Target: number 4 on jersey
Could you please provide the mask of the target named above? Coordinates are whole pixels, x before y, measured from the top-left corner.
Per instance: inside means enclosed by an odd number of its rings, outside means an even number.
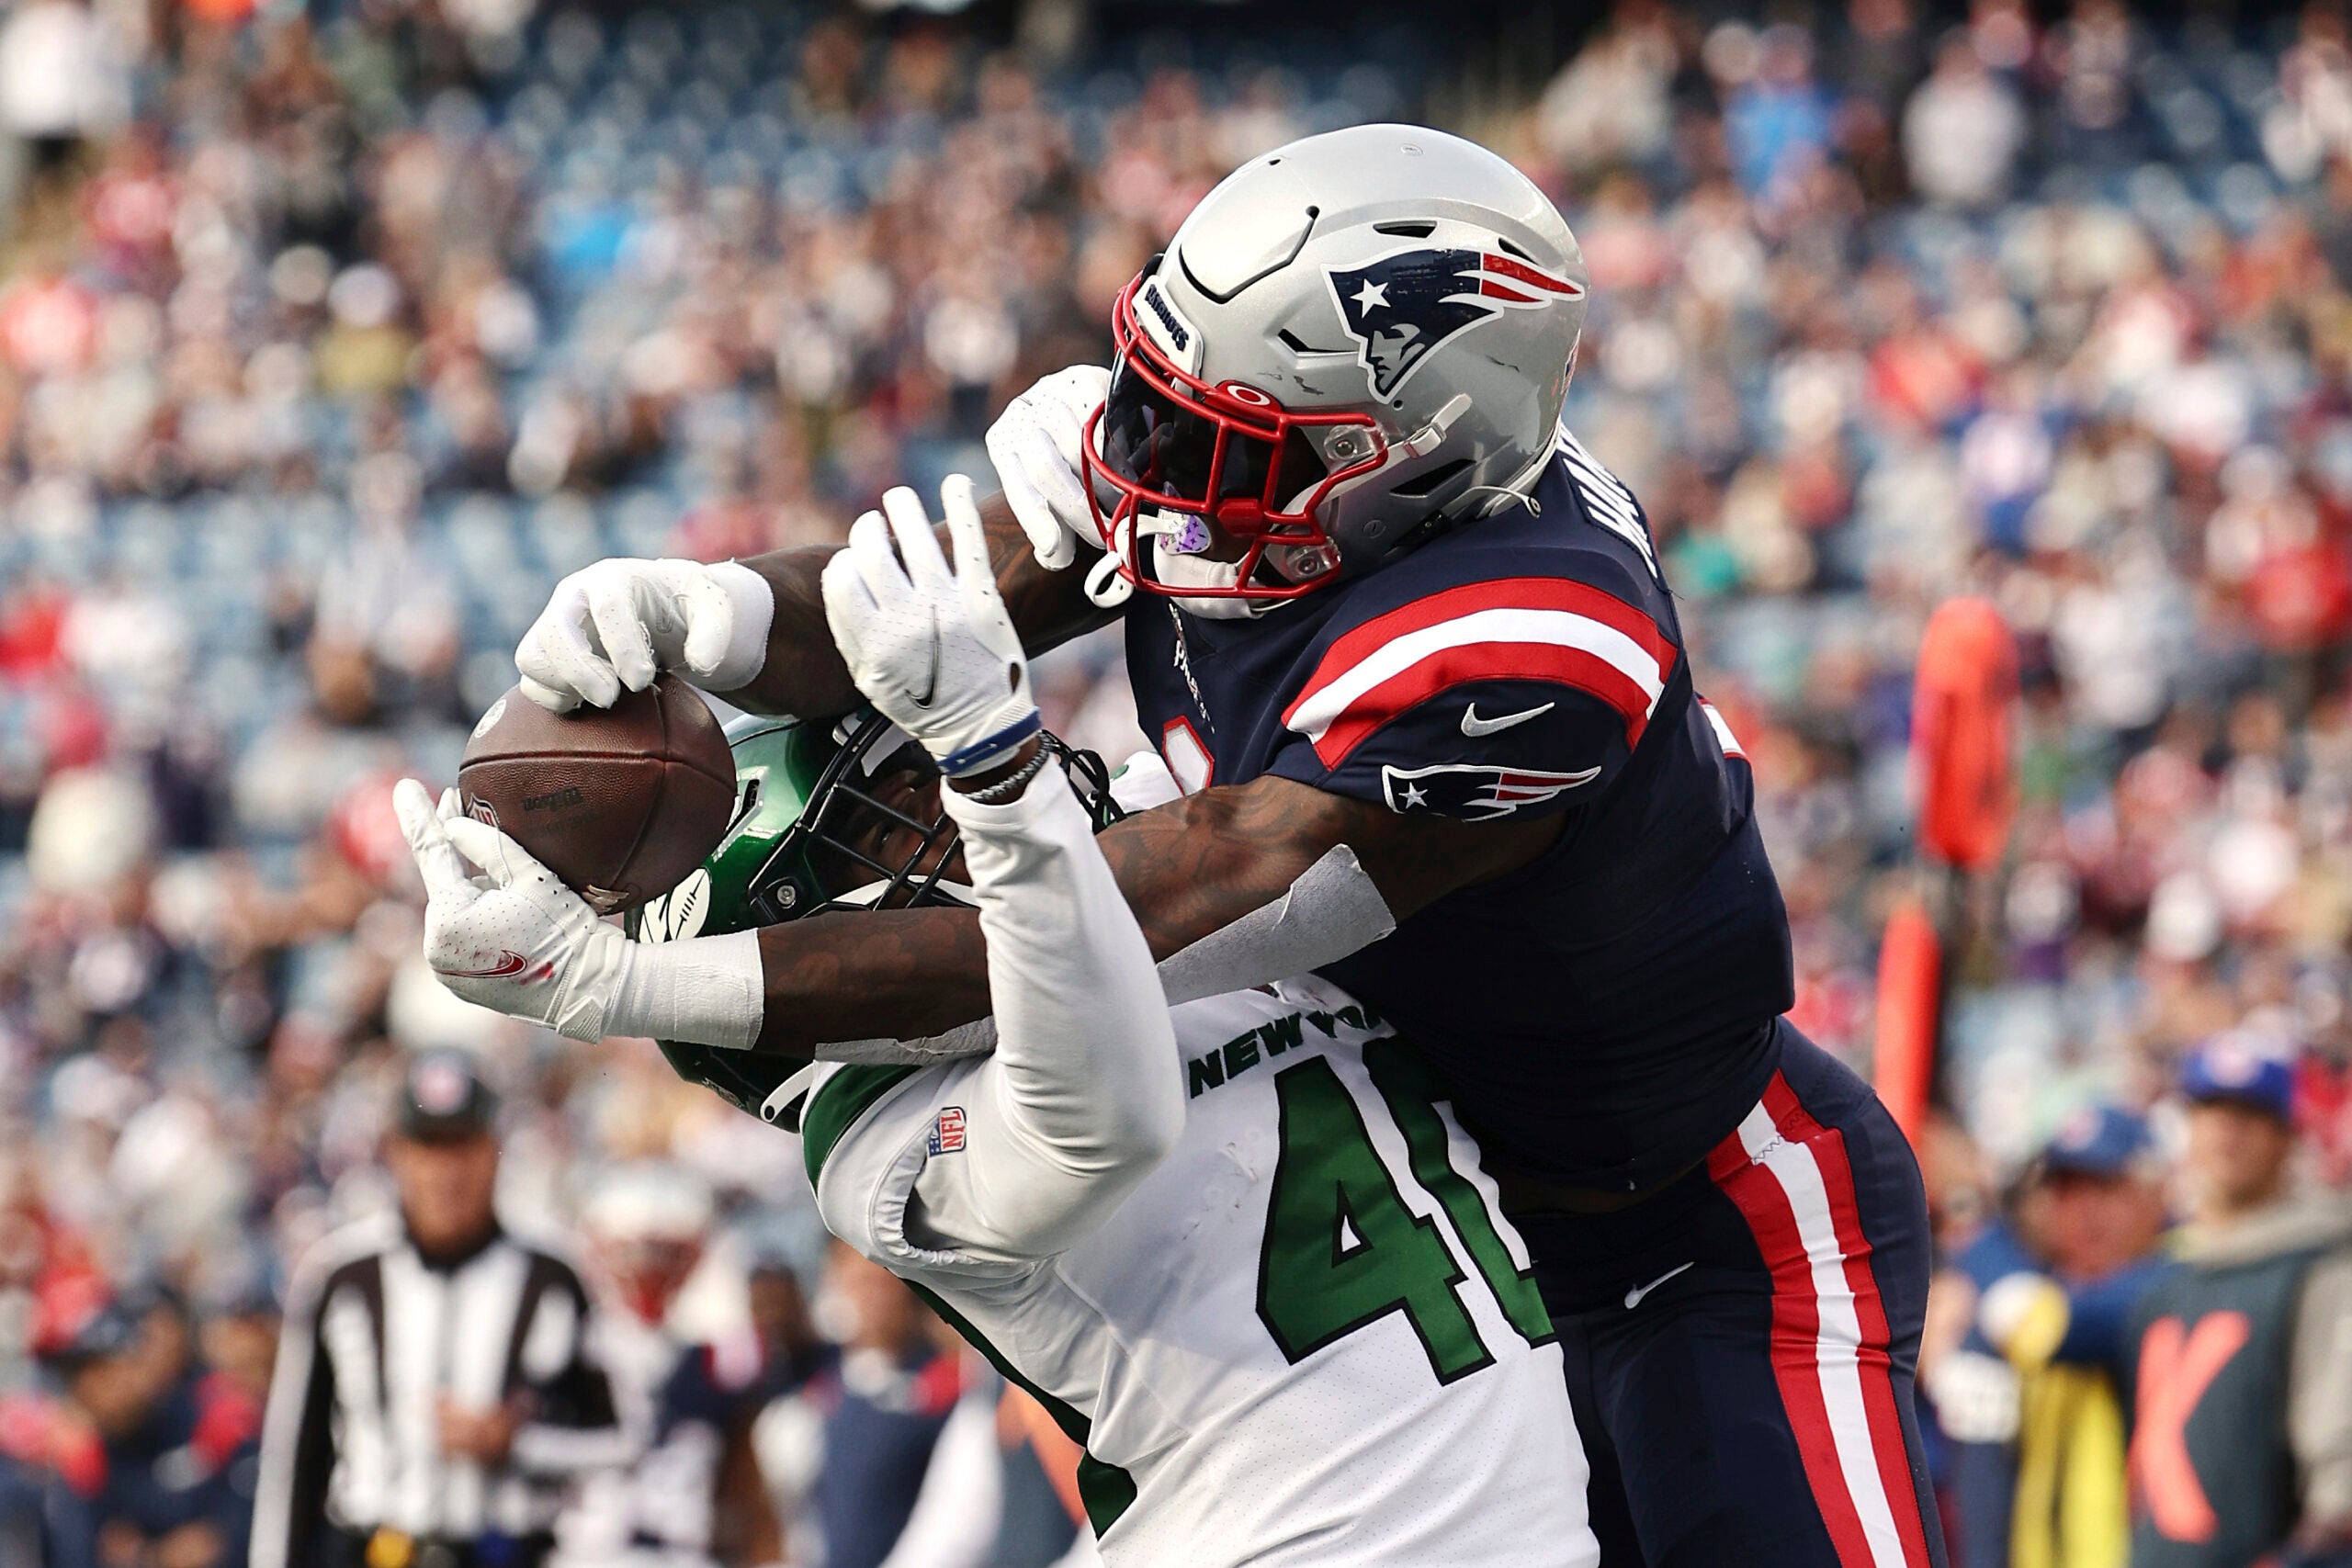
[[[1450,1382],[1494,1361],[1457,1292],[1466,1277],[1432,1217],[1413,1213],[1374,1146],[1355,1100],[1327,1060],[1317,1057],[1287,1069],[1275,1079],[1280,1115],[1280,1153],[1272,1182],[1259,1284],[1259,1314],[1287,1359],[1294,1363],[1394,1311],[1406,1314],[1442,1382]],[[1443,1205],[1514,1328],[1534,1344],[1551,1337],[1550,1325],[1531,1280],[1518,1271],[1479,1195],[1448,1162],[1443,1124],[1419,1088],[1419,1061],[1393,1041],[1376,1041],[1366,1048],[1366,1063],[1407,1140],[1415,1177]]]

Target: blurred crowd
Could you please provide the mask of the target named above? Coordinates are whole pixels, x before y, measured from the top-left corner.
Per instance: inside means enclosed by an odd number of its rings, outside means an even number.
[[[0,19],[0,1453],[31,1483],[82,1498],[107,1568],[203,1568],[237,1558],[235,1507],[192,1535],[102,1502],[137,1442],[228,1478],[257,1412],[290,1261],[330,1226],[392,1204],[379,1151],[403,1051],[471,1051],[506,1089],[500,1202],[516,1224],[572,1228],[605,1165],[652,1162],[686,1174],[715,1203],[688,1313],[706,1337],[746,1327],[766,1258],[850,1335],[787,1141],[677,1082],[642,1042],[579,1050],[451,1002],[418,962],[419,896],[387,798],[401,773],[447,780],[470,719],[512,681],[511,647],[559,575],[606,553],[726,556],[832,538],[888,484],[986,468],[978,437],[1001,401],[1042,372],[1106,354],[1109,300],[1227,168],[1294,135],[1438,105],[1552,191],[1585,244],[1595,299],[1566,418],[1645,502],[1694,633],[1701,680],[1755,758],[1771,850],[1794,919],[1803,1028],[1867,1069],[1877,929],[1912,877],[1905,779],[1910,663],[1927,613],[1957,591],[1988,596],[2024,646],[2019,819],[2007,863],[1971,895],[1974,937],[1952,960],[1951,1106],[1927,1150],[1954,1289],[2125,1277],[2200,1200],[2186,1065],[2215,1040],[2285,1084],[2281,1178],[2299,1201],[2352,1177],[2352,38],[2341,6],[2155,25],[2118,3],[1829,1],[1747,22],[1621,0],[1531,97],[1402,32],[1154,35],[1016,50],[978,27],[797,4],[541,11],[526,0],[16,0]],[[1057,728],[1114,756],[1139,743],[1113,645],[1096,640],[1040,667]],[[2096,1210],[2086,1243],[2046,1198],[2085,1117],[2122,1117],[2144,1203]]]

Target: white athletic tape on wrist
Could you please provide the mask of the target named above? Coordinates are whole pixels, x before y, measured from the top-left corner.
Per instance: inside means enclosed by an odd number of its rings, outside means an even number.
[[[1284,896],[1212,932],[1162,961],[1158,967],[1170,1005],[1304,975],[1356,952],[1396,930],[1396,919],[1351,849],[1344,844],[1334,846],[1297,878]]]
[[[755,1043],[762,1027],[764,1006],[764,977],[756,932],[749,931],[673,942],[635,942],[605,1020],[605,1032],[698,1043],[724,1049],[748,1050]]]

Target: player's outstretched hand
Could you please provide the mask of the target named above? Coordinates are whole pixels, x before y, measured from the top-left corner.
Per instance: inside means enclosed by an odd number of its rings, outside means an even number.
[[[922,743],[950,777],[979,773],[1001,762],[1040,728],[1022,644],[996,588],[971,480],[959,473],[945,479],[941,494],[956,558],[952,570],[915,491],[901,486],[885,494],[882,510],[865,513],[851,529],[848,546],[826,564],[821,592],[831,634],[857,687],[885,716]]]
[[[644,691],[664,669],[707,691],[725,693],[748,684],[762,670],[774,608],[773,590],[759,574],[735,561],[708,565],[690,560],[609,558],[564,578],[515,650],[523,692],[545,707],[565,713],[582,703],[609,707],[624,690]]]
[[[1041,565],[1057,570],[1071,563],[1079,541],[1099,551],[1101,541],[1087,494],[1080,456],[1086,422],[1106,399],[1110,372],[1099,367],[1080,364],[1048,375],[1013,399],[986,433],[985,444],[1009,504]]]
[[[601,1037],[630,943],[616,928],[601,921],[588,905],[504,832],[463,815],[455,789],[446,792],[437,809],[423,784],[406,778],[394,790],[395,809],[427,889],[424,955],[441,983],[461,998],[587,1042]]]

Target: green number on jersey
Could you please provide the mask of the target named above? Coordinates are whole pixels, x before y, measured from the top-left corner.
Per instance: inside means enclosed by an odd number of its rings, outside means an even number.
[[[1440,1382],[1450,1382],[1494,1361],[1455,1291],[1465,1277],[1432,1218],[1417,1215],[1408,1207],[1389,1169],[1378,1156],[1355,1101],[1327,1060],[1319,1056],[1285,1069],[1274,1079],[1280,1115],[1280,1154],[1272,1179],[1258,1292],[1260,1316],[1292,1363],[1391,1312],[1404,1312],[1419,1337]]]
[[[1531,1270],[1519,1269],[1480,1193],[1451,1162],[1447,1130],[1433,1102],[1447,1096],[1418,1053],[1393,1036],[1368,1041],[1363,1048],[1364,1066],[1406,1139],[1414,1179],[1438,1198],[1514,1329],[1532,1345],[1549,1342],[1555,1335]]]

